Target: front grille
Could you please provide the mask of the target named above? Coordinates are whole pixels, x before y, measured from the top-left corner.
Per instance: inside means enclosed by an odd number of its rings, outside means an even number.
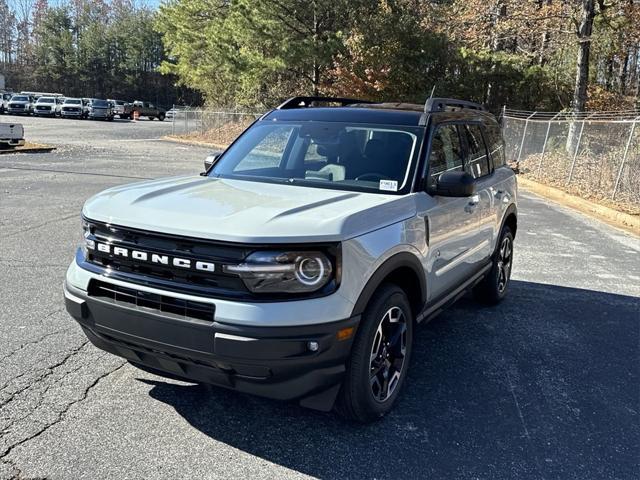
[[[99,251],[98,249],[88,250],[85,260],[90,266],[97,267],[101,273],[131,282],[177,292],[233,298],[245,298],[249,293],[244,283],[238,276],[224,273],[223,265],[241,263],[251,251],[248,247],[231,245],[199,239],[181,237],[115,226],[89,221],[89,239],[99,243],[109,244],[112,248],[110,253]],[[114,254],[113,247],[125,248],[128,252],[141,251],[151,254],[163,255],[173,258],[190,259],[193,266],[198,261],[214,264],[216,269],[212,272],[174,267],[170,261],[167,265],[133,259]]]
[[[92,280],[89,285],[88,290],[89,296],[113,303],[135,308],[142,311],[150,311],[161,312],[165,316],[175,316],[181,318],[190,318],[213,322],[214,319],[215,307],[211,304],[180,299],[165,295],[155,294],[108,283],[96,280]]]
[[[25,105],[21,104],[9,104],[9,108],[16,109],[24,109],[25,107]]]
[[[51,109],[51,107],[47,106],[37,106],[37,109],[40,110],[50,111]]]
[[[79,108],[73,107],[63,107],[62,110],[66,112],[78,112],[79,110]]]

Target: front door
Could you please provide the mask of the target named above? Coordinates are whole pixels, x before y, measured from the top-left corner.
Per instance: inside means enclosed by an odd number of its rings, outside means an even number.
[[[462,283],[476,272],[482,257],[480,252],[487,247],[479,231],[481,214],[480,195],[468,197],[450,197],[432,196],[425,194],[419,214],[425,219],[428,236],[428,249],[425,268],[427,273],[429,300],[435,300]],[[427,175],[427,189],[434,185],[439,175],[446,171],[464,170],[465,155],[460,133],[462,126],[455,124],[440,124],[433,133]]]

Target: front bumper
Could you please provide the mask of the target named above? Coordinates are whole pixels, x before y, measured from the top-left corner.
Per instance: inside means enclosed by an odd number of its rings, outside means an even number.
[[[303,406],[324,410],[331,409],[341,384],[359,316],[336,322],[300,326],[262,327],[226,324],[216,320],[208,321],[162,314],[158,311],[134,306],[127,306],[112,300],[92,297],[85,291],[72,286],[67,282],[64,287],[66,309],[80,325],[91,342],[99,348],[124,358],[144,369],[170,377],[207,383],[279,400],[299,400]],[[347,339],[338,340],[337,331],[353,327],[353,332]],[[316,352],[309,348],[310,342],[317,342]]]
[[[89,112],[87,116],[91,119],[107,119],[113,116],[107,112],[101,112],[103,111],[99,112]]]
[[[34,110],[34,115],[39,116],[54,116],[56,115],[56,111],[54,110],[36,110],[38,109]]]
[[[83,112],[81,111],[61,111],[60,114],[63,117],[78,117],[83,115]]]
[[[30,110],[21,108],[13,108],[9,107],[6,111],[10,114],[19,115],[23,114],[24,115],[28,115],[32,112]]]

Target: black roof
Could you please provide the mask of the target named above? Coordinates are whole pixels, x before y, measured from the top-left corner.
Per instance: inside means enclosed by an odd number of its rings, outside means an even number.
[[[342,106],[324,106],[320,107],[305,105],[298,106],[298,99],[308,99],[313,97],[295,97],[283,103],[279,108],[266,114],[262,119],[268,121],[315,121],[382,124],[404,126],[424,126],[425,111],[432,103],[425,105],[409,103],[374,103],[345,99],[326,99],[331,103],[340,103]],[[437,101],[438,108],[426,113],[434,114],[438,122],[463,119],[469,120],[470,116],[482,121],[495,118],[480,106],[468,102],[456,101],[452,99],[432,99]],[[451,100],[452,104],[444,108],[444,100]]]

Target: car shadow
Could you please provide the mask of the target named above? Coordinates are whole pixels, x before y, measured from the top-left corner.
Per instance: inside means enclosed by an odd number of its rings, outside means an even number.
[[[428,324],[418,327],[408,381],[395,409],[381,421],[367,426],[347,423],[335,415],[306,410],[294,404],[277,402],[217,388],[147,379],[140,380],[152,385],[150,397],[171,406],[194,427],[211,438],[294,471],[321,478],[636,478],[640,467],[637,451],[640,441],[638,409],[640,299],[607,293],[513,280],[508,298],[500,306],[479,308],[471,298],[465,298]]]

